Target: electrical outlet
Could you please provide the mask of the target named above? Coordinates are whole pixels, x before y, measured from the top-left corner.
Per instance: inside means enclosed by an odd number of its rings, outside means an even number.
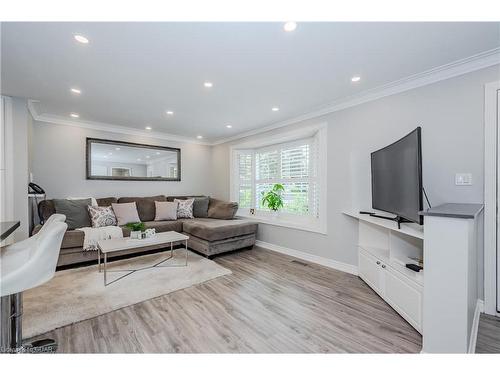
[[[472,174],[470,173],[457,173],[455,176],[455,185],[460,186],[465,186],[472,185]]]

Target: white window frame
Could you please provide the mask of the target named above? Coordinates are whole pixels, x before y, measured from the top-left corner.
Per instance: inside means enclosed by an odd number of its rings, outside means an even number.
[[[232,201],[239,201],[238,153],[252,153],[252,175],[255,176],[255,151],[263,151],[265,148],[274,149],[279,145],[284,144],[290,145],[297,141],[300,143],[309,138],[314,141],[317,148],[317,158],[315,167],[317,168],[316,181],[319,191],[318,200],[318,217],[281,212],[277,214],[267,211],[255,210],[253,215],[250,208],[239,208],[237,215],[241,217],[253,219],[261,223],[319,233],[323,234],[327,234],[327,168],[326,164],[327,156],[327,123],[322,123],[303,127],[297,129],[280,132],[271,136],[261,136],[248,141],[233,145],[230,149],[230,197]],[[255,177],[252,180],[252,199],[253,205],[255,208]],[[311,169],[314,163],[310,163]]]

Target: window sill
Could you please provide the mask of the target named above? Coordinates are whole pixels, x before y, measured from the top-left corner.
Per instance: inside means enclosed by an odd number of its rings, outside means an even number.
[[[238,214],[237,217],[242,218],[253,220],[263,224],[289,228],[294,229],[326,235],[327,234],[326,225],[324,226],[319,224],[307,223],[299,223],[280,218],[270,217],[265,217],[258,215],[242,214]]]

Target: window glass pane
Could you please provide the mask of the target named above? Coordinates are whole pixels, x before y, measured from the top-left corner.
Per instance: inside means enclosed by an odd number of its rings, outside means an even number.
[[[239,180],[243,180],[250,181],[252,177],[252,155],[250,154],[238,154]]]
[[[274,151],[257,153],[256,156],[256,180],[269,179],[274,179],[279,177],[279,155],[277,150]]]
[[[291,213],[300,214],[308,214],[310,209],[309,206],[309,182],[301,182],[299,183],[290,183],[284,184],[285,191],[283,195],[284,205],[283,211]]]
[[[252,189],[250,185],[244,186],[246,185],[240,185],[239,190],[239,207],[242,208],[252,208]]]
[[[294,178],[307,178],[309,175],[309,144],[298,146],[291,148],[286,148],[282,150],[281,155],[281,177],[293,179]]]

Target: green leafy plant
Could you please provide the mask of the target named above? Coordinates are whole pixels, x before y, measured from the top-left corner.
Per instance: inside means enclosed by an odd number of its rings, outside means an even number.
[[[134,223],[126,223],[128,224],[124,225],[132,231],[141,231],[141,232],[145,231],[146,228],[144,223],[142,222],[136,222]]]
[[[273,211],[277,211],[284,206],[282,195],[285,190],[284,186],[281,184],[275,184],[270,191],[266,192],[262,192],[262,204],[267,207]]]

